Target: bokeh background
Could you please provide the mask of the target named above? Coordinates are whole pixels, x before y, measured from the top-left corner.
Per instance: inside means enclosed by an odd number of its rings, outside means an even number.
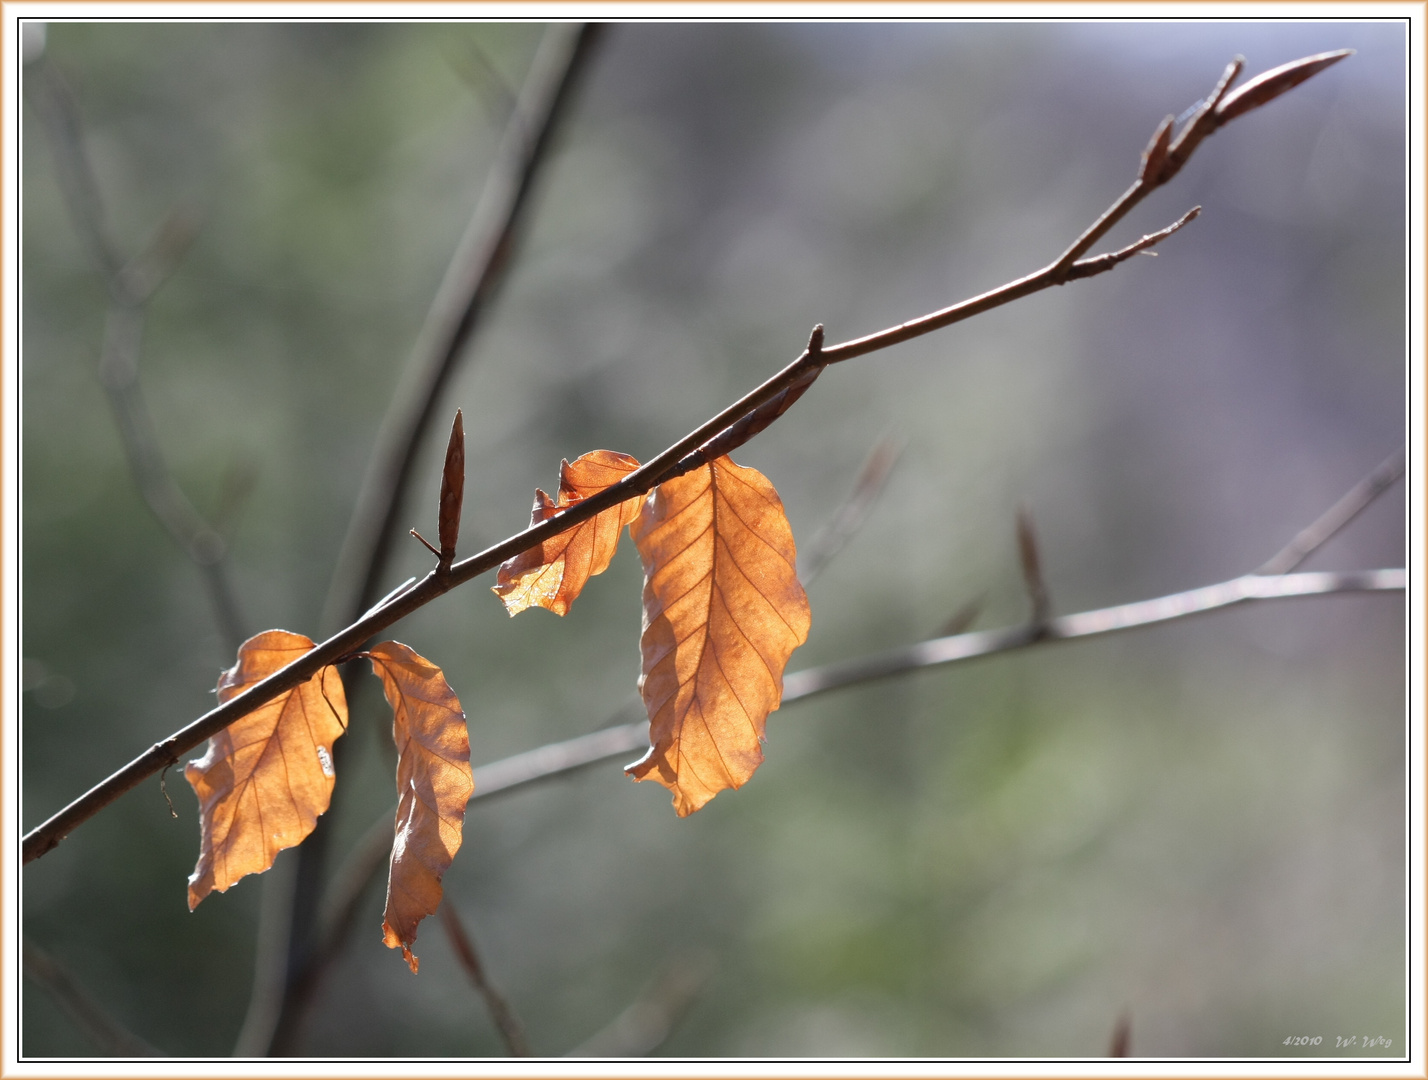
[[[600,44],[545,173],[517,265],[438,409],[463,408],[468,442],[463,555],[524,526],[533,487],[554,485],[559,460],[601,446],[647,458],[797,355],[815,321],[844,341],[997,285],[1048,263],[1127,186],[1154,125],[1198,100],[1237,52],[1251,74],[1313,52],[1352,46],[1359,54],[1216,135],[1101,246],[1119,246],[1203,203],[1204,215],[1149,257],[830,371],[790,414],[736,456],[774,480],[802,543],[832,516],[879,438],[905,448],[869,520],[810,590],[814,626],[791,671],[924,638],[978,597],[981,628],[1026,617],[1012,525],[1018,505],[1033,514],[1055,610],[1068,612],[1176,591],[1253,570],[1405,439],[1405,28],[1400,22],[1228,22],[616,25]],[[678,1056],[1098,1056],[1126,1013],[1135,1054],[1170,1056],[1342,1055],[1336,1036],[1387,1037],[1397,1057],[1405,1042],[1405,605],[1398,594],[1299,600],[929,672],[792,705],[770,717],[768,759],[752,782],[679,821],[662,787],[630,784],[615,762],[472,807],[447,889],[539,1054],[566,1054],[657,984],[697,988],[659,1054]],[[199,509],[230,515],[230,567],[247,624],[318,634],[323,596],[384,407],[492,159],[503,120],[543,32],[539,24],[55,23],[43,53],[73,88],[110,227],[123,250],[138,250],[176,205],[195,208],[202,231],[149,310],[141,375],[163,451]],[[22,139],[23,827],[28,830],[114,768],[209,708],[217,671],[231,664],[200,578],[138,498],[96,370],[107,300],[58,194],[53,157],[28,103]],[[263,878],[185,910],[199,833],[192,791],[171,772],[174,822],[154,781],[129,794],[23,873],[23,930],[137,1035],[172,1055],[229,1055],[248,1007]],[[442,665],[469,712],[475,764],[599,728],[626,703],[638,671],[639,561],[628,544],[564,620],[536,611],[512,620],[479,582],[408,618],[393,634]],[[381,885],[368,890],[352,942],[321,989],[301,1049],[312,1056],[483,1056],[503,1049],[436,920],[422,926],[419,977],[380,942]],[[334,807],[334,861],[392,804],[388,725],[370,694],[353,718]],[[1406,513],[1400,484],[1308,567],[1402,566]],[[76,1057],[97,1052],[42,988],[22,983],[22,1053]],[[432,530],[445,418],[427,444],[402,524]],[[425,551],[407,541],[389,585],[428,567]],[[1285,1047],[1291,1035],[1324,1036],[1319,1049]]]

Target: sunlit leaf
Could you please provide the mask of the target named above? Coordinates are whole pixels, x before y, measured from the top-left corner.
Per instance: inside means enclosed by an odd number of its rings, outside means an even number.
[[[581,524],[515,556],[500,566],[495,591],[511,616],[537,605],[563,616],[588,579],[606,569],[616,549],[621,530],[638,516],[641,498],[637,496],[608,509]],[[562,461],[558,499],[554,500],[537,488],[530,524],[543,523],[559,510],[588,498],[615,483],[640,466],[634,458],[613,451],[599,450],[582,455],[573,463]]]
[[[368,652],[393,712],[393,735],[398,751],[397,778],[398,804],[383,927],[384,941],[390,948],[400,948],[414,974],[418,969],[418,958],[411,952],[421,920],[436,911],[442,896],[441,880],[461,845],[465,807],[473,789],[466,718],[457,698],[440,669],[401,643],[386,641]]]
[[[742,786],[761,762],[766,716],[781,703],[783,670],[792,651],[806,639],[810,623],[808,600],[795,572],[795,545],[781,502],[771,483],[755,469],[741,467],[725,456],[657,487],[631,529],[645,568],[641,692],[650,720],[651,750],[626,770],[638,780],[653,779],[671,789],[679,816],[694,812],[723,789]]]
[[[299,844],[314,828],[318,817],[327,809],[335,780],[332,755],[333,744],[345,731],[347,716],[342,681],[330,665],[306,682],[258,707],[210,739],[205,756],[187,763],[184,772],[200,803],[201,849],[198,864],[189,879],[188,899],[190,910],[212,891],[223,892],[245,875],[267,871],[279,851]],[[217,689],[219,703],[225,702],[310,651],[315,644],[303,635],[273,629],[255,636],[240,646],[237,664],[221,674]]]

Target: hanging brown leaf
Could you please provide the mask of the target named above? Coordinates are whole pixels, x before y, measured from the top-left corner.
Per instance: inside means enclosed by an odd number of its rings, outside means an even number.
[[[212,891],[225,891],[243,876],[268,870],[279,851],[297,845],[312,831],[319,816],[327,810],[335,778],[332,755],[333,743],[346,731],[347,713],[341,678],[330,665],[303,684],[263,704],[211,738],[205,756],[188,762],[184,771],[200,802],[201,850],[197,865],[189,880],[188,899],[190,910]],[[240,647],[236,665],[221,675],[216,689],[221,704],[310,651],[315,644],[303,635],[273,629],[252,637]]]
[[[464,432],[461,412],[458,408],[454,419],[446,454],[439,495],[439,561],[448,567],[454,558],[459,532],[464,489]]]
[[[383,928],[385,945],[401,949],[413,973],[418,972],[418,958],[411,952],[421,920],[436,911],[442,896],[441,880],[461,844],[465,807],[473,789],[465,713],[440,669],[404,645],[390,640],[375,647],[368,653],[393,711],[393,735],[398,751],[397,777],[398,803]]]
[[[605,571],[614,555],[621,530],[638,516],[641,498],[637,496],[599,513],[587,521],[509,559],[498,570],[497,585],[492,588],[512,616],[532,606],[544,607],[563,617],[590,577]],[[634,458],[613,451],[599,450],[584,454],[572,463],[562,460],[558,500],[552,500],[543,490],[537,489],[531,517],[532,526],[551,518],[557,511],[597,494],[640,466]]]
[[[741,787],[761,762],[766,716],[781,703],[783,669],[792,651],[806,639],[811,619],[806,595],[795,573],[795,545],[780,499],[765,476],[724,456],[658,487],[630,529],[645,567],[641,692],[650,720],[651,750],[626,770],[638,780],[652,779],[670,788],[680,817],[696,811],[722,789]]]

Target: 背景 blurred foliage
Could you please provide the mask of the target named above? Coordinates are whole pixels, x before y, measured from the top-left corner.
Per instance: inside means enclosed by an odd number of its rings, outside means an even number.
[[[440,406],[402,525],[431,530],[448,416],[465,410],[468,471],[462,555],[524,526],[532,488],[554,484],[559,460],[600,446],[647,458],[797,355],[815,321],[837,342],[919,315],[1045,265],[1126,186],[1155,124],[1194,103],[1238,52],[1249,76],[1296,57],[1347,45],[1359,54],[1219,133],[1100,247],[1119,246],[1203,203],[1204,215],[1149,257],[831,371],[785,418],[737,455],[776,483],[802,543],[835,511],[872,444],[889,435],[907,446],[869,522],[810,590],[814,630],[791,670],[930,636],[968,599],[984,597],[980,627],[1024,617],[1012,524],[1019,504],[1033,512],[1056,610],[1102,606],[1228,578],[1257,566],[1405,438],[1405,26],[1400,21],[1210,23],[617,25],[602,43],[548,165],[519,261]],[[662,787],[630,784],[614,763],[472,807],[448,889],[540,1054],[561,1055],[607,1024],[663,971],[713,958],[712,974],[660,1053],[681,1056],[1099,1056],[1126,1009],[1137,1055],[1278,1056],[1288,1035],[1357,1035],[1405,1040],[1405,604],[1377,594],[1288,602],[891,681],[791,706],[770,718],[768,759],[753,782],[679,821]],[[135,252],[177,205],[199,214],[201,234],[149,308],[141,375],[160,441],[180,483],[206,514],[227,503],[225,476],[257,478],[231,531],[231,570],[249,629],[281,627],[314,635],[330,573],[382,411],[491,160],[503,119],[541,33],[536,24],[50,23],[44,53],[76,94],[110,229]],[[23,828],[207,709],[218,669],[231,665],[199,578],[138,498],[96,371],[106,298],[65,211],[35,111],[24,109],[22,146]],[[171,771],[176,822],[150,780],[23,872],[23,929],[137,1034],[173,1055],[228,1055],[247,1006],[262,878],[186,911],[185,882],[199,847],[193,795]],[[399,625],[393,635],[442,665],[469,713],[474,764],[595,729],[628,698],[638,670],[640,567],[628,544],[563,621],[541,612],[510,620],[481,583],[458,590]],[[380,887],[372,888],[352,944],[323,987],[303,1051],[320,1056],[482,1056],[502,1049],[435,919],[422,926],[419,977],[380,943]],[[334,806],[337,857],[394,801],[378,694],[354,715]],[[1400,486],[1316,557],[1310,568],[1402,565],[1406,515]],[[22,1054],[73,1057],[95,1052],[44,991],[24,983]],[[388,584],[425,570],[430,556],[409,541]]]

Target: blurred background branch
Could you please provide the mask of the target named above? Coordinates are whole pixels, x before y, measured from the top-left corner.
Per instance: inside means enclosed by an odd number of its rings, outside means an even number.
[[[218,624],[231,653],[248,635],[225,565],[226,545],[222,536],[196,509],[174,479],[161,448],[138,375],[146,305],[180,262],[199,229],[196,215],[186,207],[171,211],[152,240],[133,259],[124,259],[106,229],[103,202],[85,151],[80,116],[65,80],[55,65],[42,55],[29,63],[24,85],[52,151],[58,185],[73,226],[104,283],[110,301],[97,374],[109,401],[134,481],[154,517],[198,569],[208,590]],[[235,499],[228,499],[228,518],[236,517]]]
[[[102,1055],[117,1057],[155,1057],[164,1055],[133,1034],[113,1017],[60,963],[28,938],[22,938],[23,974],[47,991],[76,1026]]]

